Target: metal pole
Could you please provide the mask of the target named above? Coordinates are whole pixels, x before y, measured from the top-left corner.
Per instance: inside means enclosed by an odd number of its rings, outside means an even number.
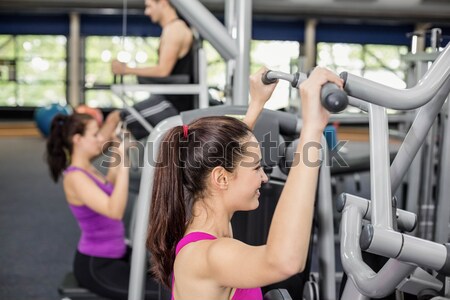
[[[215,49],[227,60],[234,59],[239,53],[236,43],[228,34],[225,28],[216,17],[197,0],[171,0],[171,2],[189,23],[198,30],[201,35],[212,44]],[[247,2],[243,0],[242,2]]]
[[[413,45],[412,52],[415,53],[424,52],[426,47],[426,31],[430,28],[430,24],[428,23],[419,23],[417,24],[416,24],[414,32],[416,37],[415,41],[415,45]]]
[[[208,94],[207,73],[207,66],[206,55],[204,49],[200,49],[199,52],[199,89],[200,87],[199,96],[199,107],[201,108],[205,108],[209,106]]]
[[[72,12],[70,15],[70,25],[69,58],[69,103],[74,107],[79,106],[80,93],[80,89],[79,85],[80,79],[80,23],[80,17],[78,13]]]
[[[141,177],[140,186],[140,192],[136,204],[136,215],[135,230],[133,238],[133,248],[131,262],[129,289],[128,300],[142,300],[144,297],[147,260],[147,253],[145,244],[149,219],[151,204],[151,195],[153,187],[153,182],[155,170],[155,163],[157,160],[158,149],[165,132],[175,126],[181,125],[182,121],[180,116],[173,116],[158,124],[151,133],[149,138],[146,143],[145,147],[144,166]]]
[[[449,234],[450,206],[448,199],[450,192],[450,143],[450,123],[448,119],[450,115],[450,106],[447,99],[447,112],[444,111],[442,114],[444,133],[440,163],[439,186],[439,192],[436,210],[435,241],[441,243],[447,243]]]
[[[131,261],[131,265],[128,300],[139,300],[143,299],[145,287],[145,268],[147,260],[146,257],[146,246],[145,248],[146,233],[149,217],[150,201],[149,201],[153,185],[153,179],[154,169],[149,164],[148,158],[153,156],[154,150],[153,143],[147,143],[145,148],[144,163],[144,167],[142,173],[140,186],[143,187],[140,191],[136,204],[136,210],[137,212],[135,230],[133,238],[133,249]],[[152,132],[149,141],[153,141],[156,139],[152,136],[158,135]],[[159,141],[155,141],[156,144]]]
[[[344,289],[343,292],[341,299],[363,300],[370,300],[370,297],[368,297],[360,293],[353,282],[350,278],[348,278]]]
[[[343,268],[348,275],[347,286],[351,280],[354,283],[360,293],[373,298],[378,298],[385,297],[394,291],[397,285],[406,277],[413,272],[416,267],[412,264],[406,263],[393,259],[389,259],[387,263],[376,273],[367,265],[363,262],[360,245],[360,239],[362,224],[362,216],[364,212],[355,204],[345,205],[342,215],[341,228],[341,257]],[[346,297],[342,296],[341,299],[360,299],[352,296],[356,293],[351,293]]]
[[[236,18],[237,11],[236,10],[237,5],[236,4],[237,0],[225,0],[225,25],[227,29],[229,34],[233,40],[236,40],[237,29]],[[235,59],[231,59],[226,62],[226,77],[225,88],[224,86],[226,104],[231,105],[233,97],[232,98],[233,88],[232,89],[233,84],[234,74],[236,61]]]
[[[438,130],[437,125],[437,121],[435,120],[427,135],[422,148],[423,158],[421,177],[422,177],[419,199],[420,203],[418,215],[418,236],[425,239],[432,240],[433,238],[433,228],[434,224],[430,223],[434,220],[435,204],[435,199],[433,198],[434,172],[435,149],[436,147],[435,143]]]
[[[305,34],[305,56],[304,67],[305,71],[308,71],[314,68],[316,64],[316,32],[317,20],[315,19],[310,19],[306,21]]]
[[[431,31],[431,46],[433,49],[433,51],[439,51],[440,43],[441,45],[442,35],[442,30],[439,28],[433,28]]]
[[[319,270],[319,280],[320,298],[324,300],[332,300],[336,299],[336,281],[335,274],[336,270],[335,263],[335,245],[334,236],[333,213],[334,209],[331,188],[330,162],[326,139],[323,135],[321,143],[324,155],[319,176],[320,176],[318,190],[318,202],[317,206],[318,212],[318,226]]]
[[[248,105],[249,82],[250,50],[250,45],[252,25],[252,0],[242,0],[238,1],[237,12],[237,35],[238,53],[236,61],[236,66],[233,87],[233,105]]]
[[[386,109],[377,105],[369,104],[369,111],[370,146],[370,163],[372,210],[372,223],[375,227],[379,226],[388,229],[393,229],[392,210],[392,201],[390,175],[390,158],[388,140],[389,142],[389,130]]]

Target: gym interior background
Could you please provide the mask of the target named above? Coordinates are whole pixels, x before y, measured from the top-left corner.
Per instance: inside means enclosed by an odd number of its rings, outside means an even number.
[[[84,104],[100,109],[104,115],[124,104],[109,90],[115,79],[110,70],[110,61],[119,56],[126,56],[131,65],[148,65],[156,61],[159,30],[143,13],[144,0],[128,0],[126,31],[123,25],[123,4],[122,0],[98,1],[72,0],[1,0],[0,5],[0,197],[0,299],[58,299],[57,288],[64,274],[70,270],[79,230],[65,202],[61,186],[52,183],[43,159],[45,141],[37,129],[33,119],[35,109],[55,103],[75,106]],[[306,71],[315,65],[325,66],[337,72],[347,71],[398,88],[409,86],[411,64],[403,58],[410,52],[434,52],[429,41],[432,28],[441,28],[439,45],[443,47],[450,41],[450,0],[323,0],[253,0],[252,36],[250,57],[252,72],[264,65],[284,72]],[[226,97],[225,62],[210,43],[203,41],[208,63],[207,80],[212,95],[221,101]],[[345,114],[347,122],[338,128],[338,139],[367,142],[367,124],[360,121],[360,113],[349,109]],[[285,83],[279,86],[266,108],[294,112],[298,110],[298,94]],[[368,197],[367,173],[352,174],[351,188]],[[221,21],[224,17],[224,0],[202,0],[203,4]],[[334,176],[336,194],[342,188],[338,183],[347,182],[348,178]],[[147,93],[135,93],[136,100],[147,98]],[[137,83],[135,78],[127,76],[124,83]],[[388,111],[393,115],[401,113],[396,111]],[[78,67],[73,70],[73,59]]]

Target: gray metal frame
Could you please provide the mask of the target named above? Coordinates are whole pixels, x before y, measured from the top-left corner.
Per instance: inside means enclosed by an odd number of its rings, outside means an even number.
[[[331,174],[328,154],[329,154],[326,140],[324,136],[322,136],[321,144],[323,149],[324,157],[320,170],[318,186],[317,213],[318,234],[319,270],[319,297],[323,300],[336,300],[336,279],[335,275],[336,271],[335,258],[335,242],[334,235],[333,212],[334,206],[333,208],[331,185]]]
[[[140,190],[135,209],[136,213],[136,218],[135,229],[133,239],[133,248],[131,262],[129,293],[128,300],[137,300],[144,299],[144,294],[145,286],[144,286],[147,262],[147,252],[145,244],[147,234],[147,230],[151,201],[151,192],[153,188],[154,166],[152,163],[157,161],[157,151],[161,140],[166,131],[178,125],[182,125],[182,121],[180,116],[173,116],[161,122],[152,130],[145,146],[144,162],[144,166],[141,177],[140,186]]]
[[[224,13],[225,15],[225,25],[227,29],[228,33],[231,37],[231,38],[235,39],[237,35],[237,22],[236,18],[237,12],[236,13],[237,5],[237,0],[226,0],[225,3]],[[233,78],[235,70],[235,66],[236,62],[234,59],[228,59],[226,65],[226,81],[224,89],[225,99],[225,105],[231,105],[233,100],[232,94],[233,84]]]
[[[429,102],[434,95],[440,90],[440,88],[450,76],[450,54],[450,47],[447,46],[416,86],[412,88],[402,90],[389,87],[349,73],[345,73],[346,79],[345,90],[349,95],[367,102],[388,108],[402,110],[408,110],[417,108],[422,106]]]
[[[442,151],[440,160],[440,164],[439,187],[440,187],[437,206],[436,209],[437,213],[436,218],[438,220],[450,220],[450,211],[448,201],[448,195],[450,195],[450,185],[447,180],[450,178],[450,151],[447,150],[450,149],[450,123],[448,119],[450,116],[450,106],[448,102],[447,103],[446,111],[444,111],[444,116],[442,119],[444,130],[444,134],[443,143],[442,147],[448,151]],[[449,239],[449,224],[441,222],[435,225],[435,241],[441,243],[447,242]]]
[[[343,299],[365,299],[382,297],[391,293],[398,287],[405,286],[405,278],[413,273],[409,280],[413,282],[416,277],[425,277],[419,267],[448,271],[448,248],[444,245],[398,232],[396,227],[406,221],[410,230],[413,214],[406,215],[396,208],[391,194],[399,186],[450,92],[450,43],[439,56],[428,71],[415,87],[405,90],[393,89],[347,73],[345,89],[349,95],[368,102],[370,134],[371,176],[371,223],[362,228],[362,220],[367,213],[367,207],[354,200],[355,196],[344,194],[343,199],[351,199],[344,202],[341,226],[341,257],[344,269],[350,278],[344,290]],[[384,107],[403,110],[421,107],[393,163],[389,167],[388,136],[388,123]],[[377,274],[361,258],[361,250],[391,258]],[[446,166],[441,169],[441,186],[444,192],[448,190],[450,180],[448,155],[450,148],[447,131],[443,152]],[[421,281],[422,287],[436,289],[440,286],[435,281],[429,278]],[[444,207],[446,211],[441,222],[447,220],[447,236],[443,241],[447,242],[448,232],[449,204]]]

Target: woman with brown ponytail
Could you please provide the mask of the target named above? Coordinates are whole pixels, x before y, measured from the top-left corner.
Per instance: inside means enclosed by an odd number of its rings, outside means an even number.
[[[322,85],[330,81],[342,87],[342,79],[326,69],[316,68],[300,87],[303,126],[297,152],[298,161],[294,162],[274,213],[266,245],[260,246],[251,246],[234,239],[230,222],[234,212],[253,210],[258,207],[259,187],[268,179],[260,165],[261,153],[257,142],[251,131],[265,103],[272,93],[275,85],[264,86],[260,81],[265,68],[250,77],[251,102],[244,122],[228,117],[208,117],[199,119],[188,125],[175,127],[167,133],[161,144],[155,177],[147,245],[152,254],[151,261],[154,276],[172,291],[172,298],[176,300],[206,299],[215,300],[229,299],[240,300],[262,299],[261,286],[281,281],[303,270],[309,245],[314,203],[319,167],[307,165],[306,161],[319,161],[320,148],[307,147],[309,142],[320,143],[323,131],[328,121],[329,114],[320,104],[320,90]]]
[[[74,259],[74,274],[80,285],[101,296],[111,299],[127,299],[130,268],[130,250],[125,243],[125,232],[122,220],[126,205],[128,194],[128,187],[129,171],[125,164],[123,142],[116,150],[114,158],[115,166],[111,166],[106,176],[97,171],[91,162],[95,158],[101,154],[102,145],[108,140],[98,134],[98,124],[92,116],[84,114],[74,114],[69,116],[59,115],[54,118],[52,122],[50,135],[47,142],[47,160],[52,178],[56,183],[63,174],[63,184],[67,202],[81,229],[81,236]],[[146,298],[156,300],[158,287],[150,278],[147,284]]]

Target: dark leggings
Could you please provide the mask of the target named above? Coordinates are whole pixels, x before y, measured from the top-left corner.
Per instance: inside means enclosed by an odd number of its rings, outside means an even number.
[[[110,299],[125,300],[128,298],[128,290],[129,284],[131,249],[129,248],[126,254],[123,258],[117,259],[103,258],[88,256],[77,251],[75,256],[74,265],[74,273],[75,277],[81,286],[100,296],[106,297]],[[159,285],[147,275],[146,286],[145,299],[158,299],[159,291]]]

